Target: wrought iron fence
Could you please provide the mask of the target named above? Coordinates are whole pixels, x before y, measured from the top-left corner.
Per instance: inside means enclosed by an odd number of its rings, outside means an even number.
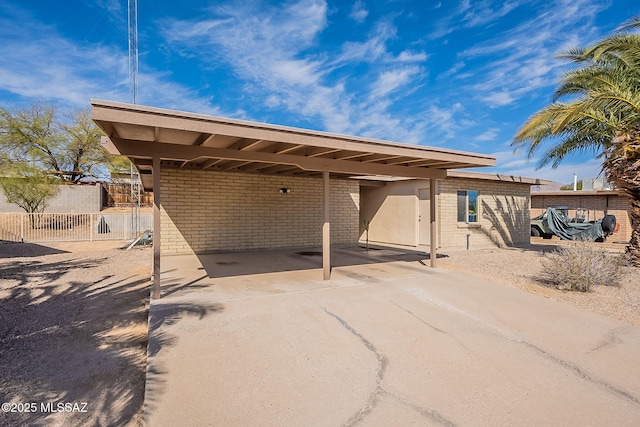
[[[134,218],[131,214],[125,213],[42,213],[38,214],[16,213],[1,213],[0,218],[0,240],[22,242],[71,241],[116,240],[127,240],[135,238],[142,231],[152,229],[153,221],[151,214],[140,214],[138,218]]]

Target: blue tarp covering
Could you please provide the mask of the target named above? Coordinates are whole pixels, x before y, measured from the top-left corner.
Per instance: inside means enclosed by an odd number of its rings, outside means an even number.
[[[565,214],[561,211],[551,208],[547,208],[546,218],[547,226],[552,232],[563,240],[581,240],[594,241],[599,238],[605,236],[602,227],[602,220],[599,220],[594,223],[569,223]]]

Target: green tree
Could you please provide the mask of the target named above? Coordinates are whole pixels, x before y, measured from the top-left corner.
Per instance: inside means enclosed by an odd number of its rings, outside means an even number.
[[[91,120],[88,110],[76,111],[66,115],[63,121],[55,106],[41,103],[34,103],[27,109],[8,109],[0,106],[0,156],[8,161],[41,170],[65,183],[77,183],[84,180],[98,178],[105,174],[112,163],[113,158],[100,143],[101,131]]]
[[[538,166],[550,165],[555,168],[569,153],[594,150],[603,161],[602,167],[606,177],[616,188],[630,197],[629,215],[634,228],[628,250],[635,265],[640,267],[640,33],[640,17],[636,17],[623,26],[614,34],[587,48],[572,49],[562,56],[580,66],[565,73],[557,89],[552,104],[535,113],[517,133],[512,144],[516,149],[526,147],[530,159],[541,147],[543,142],[551,141],[551,145],[543,154]]]
[[[0,179],[0,185],[8,202],[16,204],[29,213],[42,213],[46,207],[49,200],[57,194],[59,188],[56,181],[38,169],[16,166],[3,169],[3,175]]]

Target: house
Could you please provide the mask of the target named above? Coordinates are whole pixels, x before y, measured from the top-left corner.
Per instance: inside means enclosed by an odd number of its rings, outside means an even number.
[[[103,143],[111,152],[128,156],[139,171],[144,188],[154,192],[154,298],[159,297],[161,255],[289,247],[322,246],[323,279],[330,279],[330,248],[332,244],[357,244],[364,236],[366,219],[371,241],[412,246],[426,245],[430,254],[431,266],[435,266],[437,247],[453,248],[526,244],[529,239],[529,186],[540,181],[518,177],[464,172],[463,169],[495,165],[495,158],[487,155],[279,126],[106,101],[92,100],[92,118],[106,134]]]

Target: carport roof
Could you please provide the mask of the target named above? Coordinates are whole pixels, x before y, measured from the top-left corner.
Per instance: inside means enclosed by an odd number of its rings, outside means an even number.
[[[162,167],[174,168],[300,176],[322,176],[322,171],[330,171],[333,177],[382,176],[393,176],[419,178],[446,178],[446,169],[495,166],[495,156],[432,147],[404,144],[373,139],[197,114],[101,100],[92,100],[92,118],[107,135],[103,142],[109,151],[129,157],[140,171],[144,187],[150,190],[152,186],[151,172],[153,157],[160,157]]]

